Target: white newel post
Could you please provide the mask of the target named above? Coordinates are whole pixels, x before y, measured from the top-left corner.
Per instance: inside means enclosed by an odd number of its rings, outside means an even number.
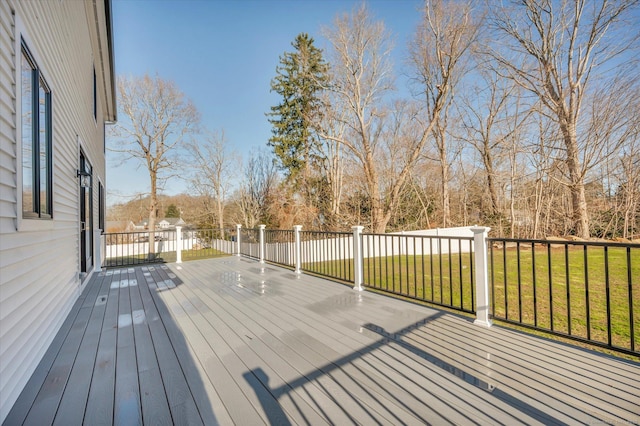
[[[354,285],[353,289],[357,291],[363,291],[363,262],[362,239],[361,237],[364,226],[352,226],[353,234],[353,245],[354,267]]]
[[[241,229],[242,225],[241,224],[237,224],[236,226],[237,232],[236,236],[237,248],[237,256],[240,256],[241,254],[241,240],[240,242],[241,236]]]
[[[182,263],[181,248],[182,250],[182,227],[180,226],[176,226],[176,248],[177,258],[176,263]]]
[[[300,232],[302,228],[302,225],[294,225],[295,243],[294,251],[295,255],[295,273],[300,275],[301,271],[301,241]]]
[[[267,225],[261,224],[263,225],[259,225],[259,249],[260,263],[264,263],[265,261],[265,244],[264,233],[266,226]]]
[[[486,227],[472,227],[471,230],[474,234],[474,252],[476,291],[476,319],[474,323],[485,327],[489,327],[493,324],[489,318],[490,310],[487,252],[487,238],[490,228]]]
[[[95,251],[94,255],[95,259],[95,271],[102,271],[102,257],[103,255],[102,250],[103,246],[102,230],[97,228],[94,232],[94,237],[93,239],[95,243]]]

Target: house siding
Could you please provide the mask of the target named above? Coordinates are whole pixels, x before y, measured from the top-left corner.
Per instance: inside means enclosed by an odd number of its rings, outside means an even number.
[[[81,1],[29,2],[14,0],[0,0],[0,423],[4,420],[82,290],[80,269],[79,212],[79,189],[76,175],[80,148],[93,167],[93,226],[98,227],[98,182],[105,183],[104,128],[105,117],[112,115],[113,99],[105,99],[111,95],[111,64],[102,62],[105,58],[98,48],[110,48],[104,43],[105,34],[99,34],[95,15],[100,12],[105,26],[103,2]],[[19,120],[16,114],[19,108],[16,67],[20,60],[19,42],[22,35],[51,89],[52,99],[53,202],[53,219],[38,221],[21,219],[19,169]],[[94,65],[96,69],[98,88],[97,120],[94,118],[93,77]]]

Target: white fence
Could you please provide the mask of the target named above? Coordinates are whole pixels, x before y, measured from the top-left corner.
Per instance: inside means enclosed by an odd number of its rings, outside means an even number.
[[[395,256],[430,255],[437,255],[453,253],[468,253],[472,251],[472,245],[473,233],[470,226],[453,228],[410,231],[385,234],[362,234],[362,258]],[[309,263],[321,261],[335,261],[353,259],[354,254],[353,239],[353,233],[339,233],[307,232],[301,231],[302,236],[300,244],[301,258],[301,263]],[[276,259],[278,264],[295,265],[295,242],[282,242],[270,243],[266,242],[265,247],[264,259],[272,261]],[[243,253],[255,257],[259,257],[259,243],[243,244]]]
[[[477,323],[490,326],[488,315],[488,290],[486,248],[486,239],[489,228],[477,227],[468,227],[414,231],[389,234],[363,234],[360,226],[353,227],[353,233],[302,232],[300,226],[295,226],[293,231],[285,231],[284,242],[265,242],[265,226],[261,225],[258,230],[246,230],[247,242],[242,241],[241,225],[237,225],[235,232],[227,232],[235,241],[220,238],[214,229],[182,232],[181,227],[176,227],[175,233],[159,230],[160,240],[153,242],[156,255],[175,252],[177,264],[182,261],[182,252],[188,250],[213,249],[231,254],[244,255],[294,267],[296,273],[301,273],[303,264],[312,267],[310,271],[316,273],[313,265],[325,265],[339,279],[353,282],[356,290],[363,290],[363,267],[364,259],[385,257],[422,256],[461,253],[473,253],[475,269],[475,294]],[[144,239],[144,233],[134,234],[111,234],[105,236],[103,259],[145,256],[149,253],[150,243]],[[482,245],[484,250],[473,250]]]

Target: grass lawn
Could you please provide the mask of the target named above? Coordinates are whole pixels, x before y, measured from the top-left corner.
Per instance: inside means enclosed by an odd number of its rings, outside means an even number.
[[[149,263],[164,263],[175,262],[177,259],[176,251],[169,252],[157,253],[151,260],[147,254],[143,254],[119,257],[108,258],[104,260],[103,266],[108,267],[114,267],[135,265]],[[182,261],[211,258],[226,256],[230,255],[226,253],[212,248],[202,248],[204,249],[182,250]]]
[[[640,249],[629,249],[618,247],[607,247],[589,246],[570,246],[556,245],[538,247],[534,250],[523,245],[519,251],[514,248],[493,250],[493,261],[490,257],[490,279],[492,283],[493,310],[495,318],[515,320],[526,324],[608,344],[608,328],[611,328],[611,345],[630,349],[632,325],[636,349],[640,346]]]
[[[536,246],[535,251],[523,244],[520,248],[494,249],[489,257],[489,275],[493,314],[496,319],[505,319],[607,344],[609,326],[611,330],[611,345],[630,350],[632,326],[636,350],[640,347],[640,249],[632,248],[608,247],[606,257],[604,247],[590,246],[585,250],[582,246],[568,246],[566,251],[564,245]],[[472,279],[473,261],[469,253],[456,253],[430,256],[390,256],[364,259],[364,282],[366,286],[398,295],[467,311],[475,311]],[[347,281],[353,281],[353,260],[307,263],[302,269]],[[607,302],[607,278],[609,290]]]

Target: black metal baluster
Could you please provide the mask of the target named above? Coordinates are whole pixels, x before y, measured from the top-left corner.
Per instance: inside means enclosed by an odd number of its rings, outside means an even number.
[[[551,248],[551,243],[547,243],[547,253],[548,275],[549,298],[550,320],[550,330],[553,331],[554,329],[553,300],[553,286],[552,271]]]
[[[610,287],[609,261],[608,250],[608,246],[604,246],[605,275],[606,295],[606,301],[607,323],[607,337],[608,345],[612,346],[611,324]]]
[[[453,284],[452,263],[451,242],[451,238],[447,238],[448,244],[448,253],[449,285],[449,294],[450,298],[449,302],[449,306],[453,306]]]
[[[509,319],[508,296],[507,268],[507,244],[506,240],[503,240],[502,252],[503,254],[503,275],[504,297],[505,319]]]
[[[522,322],[522,299],[521,276],[521,259],[520,244],[519,240],[516,244],[517,256],[517,264],[518,298],[518,308],[519,322]]]
[[[463,260],[462,249],[462,240],[458,238],[458,255],[459,277],[459,285],[460,309],[463,309],[463,265],[462,258]]]
[[[422,284],[422,299],[426,301],[425,286],[425,274],[424,261],[425,257],[424,246],[424,242],[425,238],[424,237],[420,237],[421,245],[421,262],[422,268],[421,266]]]
[[[493,244],[489,244],[490,256],[491,281],[491,305],[494,311],[494,317],[496,314],[496,298],[495,296],[496,292],[495,273],[494,250]]]
[[[438,243],[439,265],[440,287],[440,304],[444,304],[443,297],[443,276],[442,255],[442,249],[441,251],[442,243],[442,239],[438,237]]]
[[[635,351],[634,321],[634,309],[633,302],[634,304],[633,293],[632,277],[631,270],[632,272],[631,255],[631,247],[626,248],[627,277],[628,285],[629,307],[630,336],[630,345],[631,351]]]
[[[431,302],[434,302],[435,296],[435,288],[434,275],[433,242],[433,238],[429,236],[430,246],[430,273],[431,295],[431,299],[430,297]]]
[[[534,326],[536,327],[538,326],[537,313],[537,287],[536,272],[535,249],[535,242],[532,242],[532,270],[533,292],[534,315]]]
[[[472,251],[473,239],[469,243],[470,272],[470,283],[471,305],[471,312],[476,312],[475,305],[475,293],[474,289],[475,285],[474,278],[474,254],[475,246]],[[492,307],[493,310],[493,304]],[[489,313],[492,314],[494,313]]]
[[[565,247],[565,270],[566,286],[567,308],[567,326],[568,334],[572,336],[571,327],[571,309],[570,286],[569,262],[568,243]]]
[[[414,289],[414,293],[413,297],[417,298],[417,287],[418,283],[417,278],[418,277],[417,272],[417,260],[416,241],[416,237],[412,237],[413,243],[413,256],[414,276],[413,283],[414,281],[414,286],[413,291]]]
[[[395,277],[395,257],[393,248],[395,247],[394,238],[395,237],[391,236],[392,255],[391,257],[392,263],[391,261],[392,271],[392,284],[393,292],[396,292]]]

